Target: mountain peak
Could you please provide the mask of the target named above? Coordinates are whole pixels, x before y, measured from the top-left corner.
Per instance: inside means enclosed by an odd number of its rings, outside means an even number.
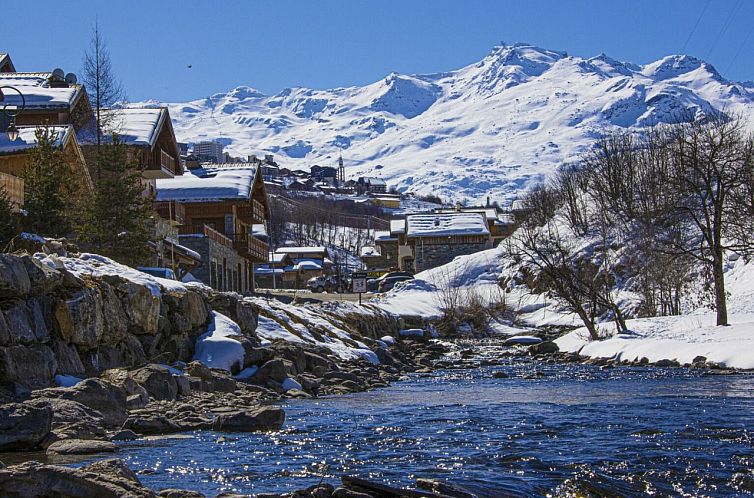
[[[621,61],[602,54],[587,59],[523,43],[497,45],[480,61],[453,71],[424,75],[389,74],[369,85],[334,89],[291,88],[264,99],[258,90],[243,86],[209,99],[169,105],[178,140],[189,142],[207,136],[232,138],[227,152],[242,157],[253,151],[279,154],[287,168],[307,168],[313,164],[332,165],[341,149],[347,157],[349,178],[372,174],[377,165],[382,165],[381,175],[399,190],[463,200],[483,201],[489,195],[503,204],[531,185],[545,180],[561,164],[578,159],[598,137],[617,129],[632,131],[676,119],[679,112],[701,115],[722,111],[750,115],[754,112],[754,84],[733,84],[720,77],[711,65],[691,56],[672,55],[643,66]]]

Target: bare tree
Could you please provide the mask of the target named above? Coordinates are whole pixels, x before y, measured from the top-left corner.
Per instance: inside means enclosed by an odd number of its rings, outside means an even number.
[[[754,240],[750,232],[743,233],[735,227],[751,227],[752,173],[754,166],[754,149],[752,136],[746,134],[743,121],[737,118],[731,119],[726,116],[715,116],[705,122],[689,123],[673,127],[670,145],[673,157],[673,168],[671,174],[673,185],[682,195],[682,202],[676,206],[678,215],[684,216],[689,235],[677,249],[695,258],[711,270],[714,290],[717,325],[728,325],[728,319],[724,272],[724,259],[726,250],[745,255],[754,254]]]
[[[125,93],[120,81],[113,71],[109,50],[96,22],[92,34],[89,49],[84,53],[82,72],[83,82],[94,101],[96,124],[96,141],[99,149],[104,132],[118,131],[111,129],[113,115],[103,114],[103,110],[111,107],[125,100]]]

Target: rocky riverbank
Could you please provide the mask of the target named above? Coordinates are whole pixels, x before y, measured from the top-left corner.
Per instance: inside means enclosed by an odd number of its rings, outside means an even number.
[[[422,337],[401,337],[401,319],[377,309],[339,303],[298,306],[216,292],[202,285],[186,285],[150,277],[95,255],[75,257],[0,255],[0,452],[44,452],[44,459],[52,463],[77,455],[117,452],[117,441],[151,435],[197,430],[242,432],[276,430],[284,423],[285,413],[271,403],[282,398],[301,398],[348,393],[386,386],[408,372],[426,371],[447,349]],[[90,478],[100,467],[61,471],[30,462],[3,470],[0,495],[32,497],[46,477],[62,471],[68,479],[79,483],[82,471]],[[232,325],[231,333],[213,337],[220,317]],[[12,494],[25,479],[34,484],[27,494]],[[113,464],[116,474],[129,481],[131,477],[121,464]],[[110,496],[80,492],[61,496]],[[228,368],[210,368],[223,359]],[[204,349],[200,356],[196,345],[202,341]]]

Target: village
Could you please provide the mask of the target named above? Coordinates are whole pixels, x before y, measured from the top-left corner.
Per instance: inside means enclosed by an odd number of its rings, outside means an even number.
[[[441,199],[420,199],[400,193],[378,177],[347,178],[342,155],[334,166],[312,165],[309,171],[288,169],[271,154],[232,157],[218,140],[198,140],[194,143],[177,142],[167,106],[98,108],[92,106],[92,97],[74,74],[60,70],[18,72],[9,54],[0,53],[0,102],[2,106],[0,146],[0,186],[18,214],[25,213],[23,174],[38,143],[37,132],[44,127],[84,195],[92,195],[96,173],[95,161],[99,144],[90,131],[100,111],[111,129],[127,148],[131,166],[139,175],[142,193],[153,209],[147,255],[135,266],[152,275],[184,281],[199,281],[219,291],[233,291],[244,294],[280,289],[306,289],[316,292],[350,292],[350,274],[355,271],[368,273],[370,292],[389,290],[396,281],[410,278],[414,273],[440,266],[460,256],[496,247],[516,227],[516,211],[490,202],[480,206],[443,205]],[[326,240],[315,237],[294,238],[292,224],[314,225],[322,221],[288,212],[291,205],[309,212],[337,210],[341,215],[328,227],[335,235]],[[22,233],[22,238],[45,235]],[[271,233],[273,222],[279,229]],[[379,285],[389,276],[392,281]]]

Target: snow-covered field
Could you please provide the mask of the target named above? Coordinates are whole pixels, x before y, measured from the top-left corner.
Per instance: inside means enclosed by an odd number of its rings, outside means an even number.
[[[555,341],[562,351],[577,352],[584,356],[599,358],[617,358],[621,360],[638,360],[645,356],[651,363],[664,359],[677,361],[682,364],[691,362],[698,356],[703,356],[709,361],[733,368],[754,369],[754,263],[735,257],[729,259],[726,271],[726,284],[729,294],[730,327],[715,327],[715,313],[708,307],[699,307],[682,316],[674,316],[634,319],[627,321],[631,334],[616,335],[613,322],[602,323],[599,327],[607,339],[591,342],[579,319],[567,311],[553,298],[531,293],[523,286],[516,286],[501,294],[498,282],[501,277],[512,274],[516,269],[505,259],[502,247],[457,258],[447,265],[416,274],[417,280],[398,284],[394,290],[373,300],[376,305],[393,313],[409,315],[440,316],[444,292],[450,287],[460,288],[460,292],[475,292],[491,300],[500,300],[504,294],[506,302],[516,313],[518,320],[515,326],[509,323],[491,323],[491,332],[506,335],[521,335],[529,333],[531,328],[552,325],[580,327]]]
[[[586,330],[582,328],[573,331],[555,341],[562,351],[577,352],[588,357],[635,361],[645,357],[652,363],[665,359],[677,361],[681,364],[692,363],[696,357],[703,356],[709,361],[733,368],[754,369],[754,314],[733,314],[731,320],[731,325],[726,327],[716,327],[714,313],[701,313],[689,315],[647,318],[628,320],[627,325],[631,333],[615,335],[606,340],[589,342]],[[615,333],[611,324],[602,324],[601,329],[610,334]]]
[[[672,55],[642,66],[614,60],[603,54],[586,59],[525,44],[496,46],[484,59],[457,70],[423,75],[390,74],[382,80],[365,86],[319,90],[292,87],[270,97],[246,86],[185,103],[168,103],[178,141],[189,142],[218,138],[232,155],[274,153],[282,167],[307,169],[314,164],[335,166],[342,152],[347,177],[376,176],[403,191],[438,195],[447,199],[483,201],[488,196],[503,203],[516,197],[522,189],[549,176],[559,164],[575,159],[606,131],[639,127],[676,120],[681,113],[697,114],[719,109],[750,116],[754,110],[754,84],[726,81],[710,64],[690,56]]]

